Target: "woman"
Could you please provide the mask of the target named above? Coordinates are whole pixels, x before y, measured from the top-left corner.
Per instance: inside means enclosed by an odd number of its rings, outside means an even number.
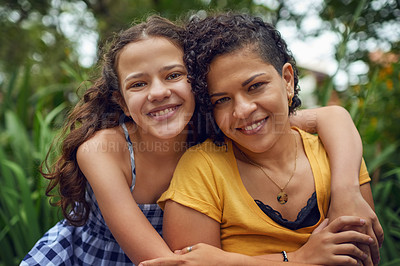
[[[226,14],[209,17],[201,21],[194,21],[189,25],[185,58],[194,92],[198,101],[204,104],[203,115],[216,129],[209,140],[185,153],[178,165],[169,188],[159,200],[161,207],[165,205],[164,236],[171,249],[178,249],[198,243],[207,243],[231,252],[235,252],[277,260],[283,260],[320,264],[357,264],[357,259],[368,265],[372,263],[367,253],[352,244],[355,239],[362,236],[351,230],[343,231],[344,227],[336,225],[343,221],[336,220],[325,229],[324,234],[334,237],[318,239],[309,235],[327,218],[331,191],[331,177],[327,153],[318,138],[296,128],[290,128],[289,115],[300,105],[297,72],[294,61],[278,31],[258,18],[245,15]],[[367,169],[362,163],[359,182],[362,194],[369,204],[373,207]],[[371,238],[369,244],[376,245],[377,241]],[[372,254],[374,260],[379,260],[376,254]],[[264,253],[280,253],[265,256]],[[332,248],[326,249],[325,242]]]

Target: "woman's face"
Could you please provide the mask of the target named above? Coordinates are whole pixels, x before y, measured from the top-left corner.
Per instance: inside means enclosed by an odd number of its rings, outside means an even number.
[[[210,71],[207,77],[207,81],[211,100],[214,105],[214,117],[216,122],[225,135],[230,138],[236,143],[247,150],[258,153],[266,151],[271,148],[282,134],[290,128],[288,117],[288,103],[289,93],[293,94],[294,83],[293,76],[293,70],[290,64],[285,64],[280,75],[272,65],[267,63],[262,60],[257,52],[247,48],[243,48],[234,52],[216,57],[212,62],[210,66]]]
[[[170,139],[182,133],[193,115],[195,104],[193,95],[191,91],[191,87],[187,80],[187,72],[183,62],[183,51],[167,39],[159,37],[151,37],[151,38],[128,44],[124,47],[119,56],[118,70],[121,92],[126,104],[124,110],[125,114],[132,117],[138,127],[138,133],[153,136],[160,139]]]

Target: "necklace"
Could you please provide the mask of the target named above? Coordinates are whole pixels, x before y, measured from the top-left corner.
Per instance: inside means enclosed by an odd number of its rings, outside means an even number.
[[[280,190],[280,191],[277,195],[277,200],[280,204],[284,204],[287,203],[288,199],[288,194],[284,191],[293,177],[296,170],[297,162],[297,140],[295,136],[294,135],[296,149],[295,150],[295,160],[293,172],[283,188],[280,187],[266,172],[264,168],[260,165],[249,159],[246,155],[242,150],[238,148],[239,151],[244,158],[251,164],[259,168],[269,180],[273,182]]]

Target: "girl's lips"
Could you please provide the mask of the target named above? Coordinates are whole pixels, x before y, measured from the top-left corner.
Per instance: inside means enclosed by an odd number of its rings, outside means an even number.
[[[236,129],[243,133],[249,135],[257,133],[263,127],[265,123],[268,118],[267,116],[266,118],[265,118],[261,120],[256,121],[249,125],[242,127]]]

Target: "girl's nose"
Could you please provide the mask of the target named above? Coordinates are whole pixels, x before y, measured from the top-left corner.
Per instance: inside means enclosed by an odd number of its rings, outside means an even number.
[[[161,83],[163,82],[153,82],[150,87],[149,93],[148,95],[148,99],[150,102],[155,101],[161,101],[171,96],[172,92],[171,91],[167,86],[168,85]]]

